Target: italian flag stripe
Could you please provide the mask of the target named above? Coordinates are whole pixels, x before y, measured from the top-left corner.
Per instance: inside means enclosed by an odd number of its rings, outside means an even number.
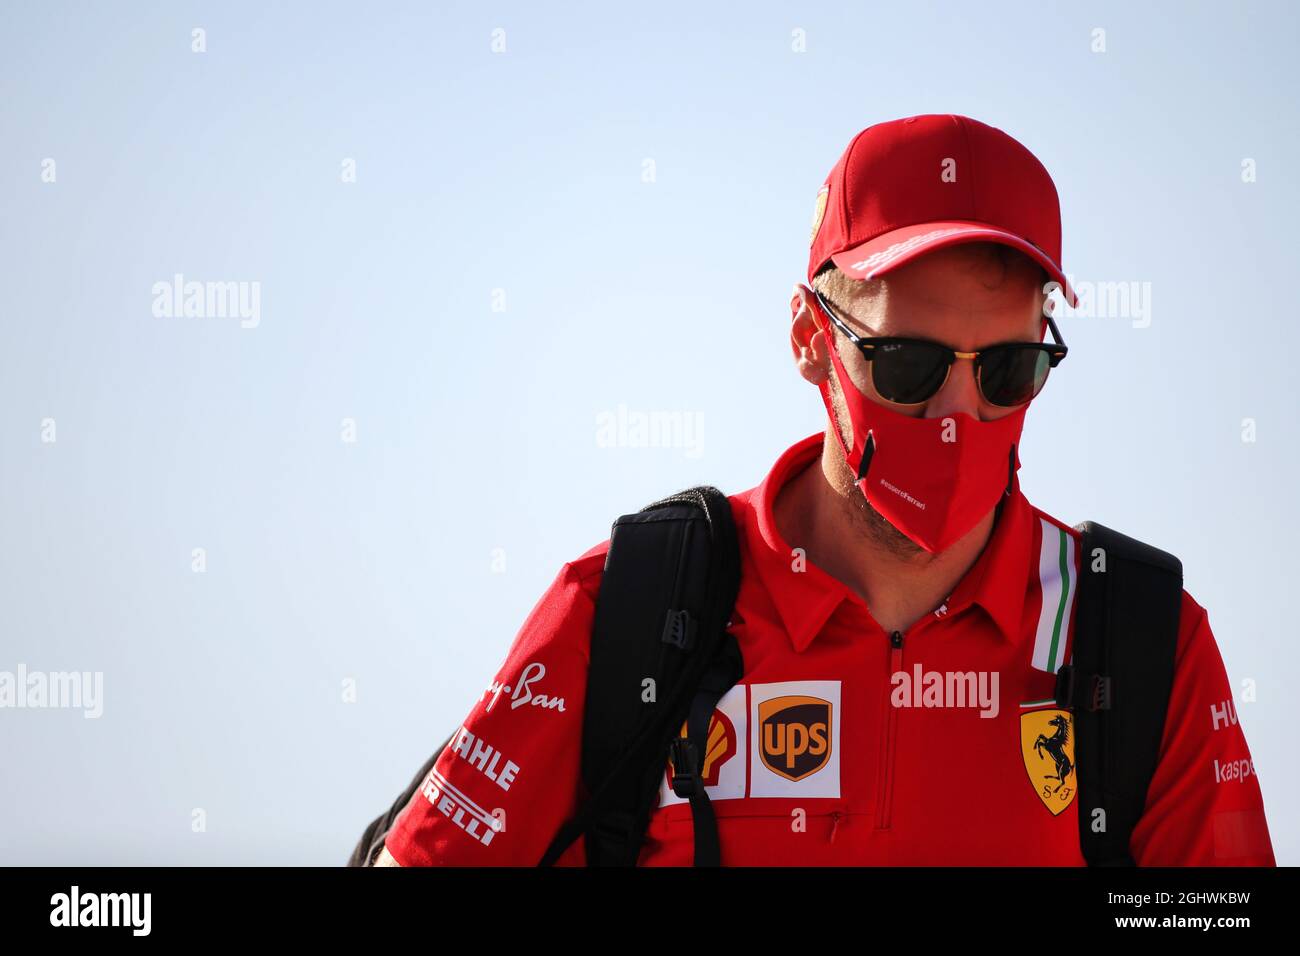
[[[1051,673],[1057,672],[1064,661],[1065,646],[1072,614],[1075,594],[1075,542],[1071,535],[1050,522],[1041,519],[1041,539],[1039,561],[1039,581],[1042,600],[1033,653],[1033,667]]]

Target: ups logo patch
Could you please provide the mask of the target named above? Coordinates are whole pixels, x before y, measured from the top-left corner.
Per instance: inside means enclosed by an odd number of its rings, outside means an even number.
[[[792,695],[773,698],[760,703],[758,709],[761,760],[768,769],[789,781],[800,781],[817,772],[827,765],[832,753],[830,731],[834,714],[831,701],[809,696]]]
[[[750,689],[749,727],[750,731],[750,797],[840,798],[841,708],[841,682],[836,680],[804,680],[753,684]]]

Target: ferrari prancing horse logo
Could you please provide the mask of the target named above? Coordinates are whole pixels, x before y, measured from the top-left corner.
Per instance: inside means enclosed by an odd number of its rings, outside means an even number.
[[[1065,710],[1050,708],[1021,714],[1021,736],[1022,754],[1026,770],[1036,793],[1053,815],[1058,815],[1070,806],[1077,791],[1074,758],[1074,746],[1071,714]]]

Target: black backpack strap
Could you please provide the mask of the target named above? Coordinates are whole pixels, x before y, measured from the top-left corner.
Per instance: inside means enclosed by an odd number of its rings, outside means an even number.
[[[1176,557],[1094,522],[1085,522],[1077,527],[1082,533],[1081,569],[1072,660],[1058,670],[1056,696],[1058,705],[1073,712],[1081,849],[1090,866],[1133,866],[1129,838],[1144,809],[1148,787],[1157,764],[1173,680],[1182,591],[1182,565]]]
[[[717,488],[701,487],[681,492],[615,521],[597,599],[592,633],[584,717],[582,776],[589,799],[576,816],[559,831],[539,865],[552,865],[576,838],[584,836],[588,865],[635,865],[667,764],[670,750],[706,682],[716,696],[688,735],[697,755],[703,753],[707,723],[718,698],[741,677],[740,655],[733,636],[726,632],[739,587],[740,563],[738,539],[729,501]],[[683,784],[699,768],[683,754]],[[707,796],[691,806],[708,809]]]
[[[742,677],[743,665],[738,647],[732,639],[723,645],[701,682],[690,708],[685,735],[673,738],[670,750],[672,769],[671,786],[676,796],[689,799],[694,829],[694,862],[697,867],[716,867],[721,865],[721,850],[716,821],[701,773],[703,755],[707,754],[710,724],[715,710],[721,698]]]

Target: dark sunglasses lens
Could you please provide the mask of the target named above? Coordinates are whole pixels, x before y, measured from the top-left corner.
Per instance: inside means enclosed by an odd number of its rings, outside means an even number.
[[[1037,395],[1045,383],[1050,369],[1050,356],[1046,350],[1038,348],[1009,346],[996,348],[985,351],[980,355],[980,386],[985,399],[992,404],[1007,407],[1017,406],[1029,401]]]
[[[918,404],[933,396],[943,384],[951,355],[942,348],[919,342],[887,343],[878,345],[873,349],[872,364],[873,384],[877,392],[888,401],[901,404]]]

